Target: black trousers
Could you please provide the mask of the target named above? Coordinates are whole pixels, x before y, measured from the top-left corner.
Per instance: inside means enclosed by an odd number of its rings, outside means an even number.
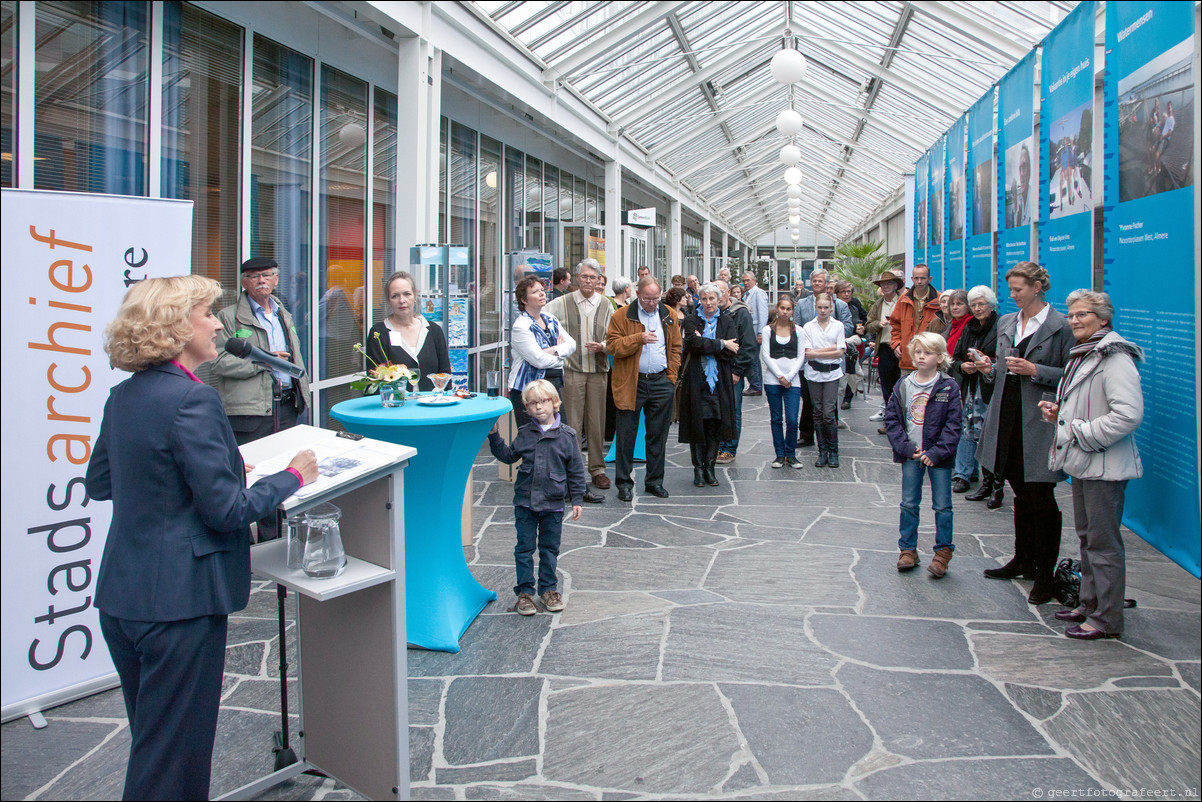
[[[889,343],[885,342],[877,348],[876,354],[878,361],[878,375],[882,391],[883,403],[887,404],[900,377],[900,366],[898,358]]]
[[[634,410],[617,409],[616,444],[616,482],[619,487],[632,487],[633,458],[640,412],[645,416],[645,441],[646,463],[645,486],[662,484],[665,467],[665,444],[671,424],[672,403],[675,389],[665,371],[651,378],[639,377]]]
[[[532,420],[525,408],[521,390],[509,389],[509,398],[513,407],[516,428],[523,426]],[[554,386],[562,401],[563,385],[563,370],[547,371],[545,378]]]
[[[117,618],[100,611],[101,630],[119,676],[129,721],[131,742],[123,798],[127,800],[208,800],[211,763],[219,709],[226,647],[227,615],[215,615],[170,622],[143,622]]]

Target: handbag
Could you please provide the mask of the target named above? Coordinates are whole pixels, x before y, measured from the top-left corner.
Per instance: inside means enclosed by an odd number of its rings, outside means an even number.
[[[688,368],[691,360],[692,352],[686,351],[678,371],[678,377],[674,389],[671,417],[671,423],[679,422],[680,418],[680,409],[684,393],[684,389],[687,378]]]

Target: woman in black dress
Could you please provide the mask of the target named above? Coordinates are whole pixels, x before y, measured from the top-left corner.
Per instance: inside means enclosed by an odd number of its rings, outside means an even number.
[[[368,337],[367,354],[374,362],[387,362],[420,370],[419,390],[428,391],[435,389],[430,376],[437,373],[451,373],[451,369],[446,338],[440,326],[431,323],[419,313],[415,281],[409,273],[401,271],[393,274],[385,282],[384,291],[391,313],[387,318],[371,327]]]

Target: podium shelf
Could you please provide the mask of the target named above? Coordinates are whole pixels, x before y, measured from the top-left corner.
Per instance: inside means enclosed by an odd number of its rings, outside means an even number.
[[[251,551],[252,571],[256,574],[318,601],[324,601],[393,580],[397,576],[395,571],[348,555],[346,568],[341,575],[329,578],[311,578],[301,570],[287,568],[287,541],[285,537],[276,540],[252,546]]]

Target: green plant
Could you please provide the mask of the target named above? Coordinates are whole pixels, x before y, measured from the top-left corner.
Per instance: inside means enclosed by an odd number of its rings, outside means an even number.
[[[878,287],[873,283],[884,271],[896,268],[895,261],[884,252],[884,243],[877,241],[861,243],[843,243],[835,249],[835,262],[830,272],[837,278],[850,281],[855,288],[855,293],[866,307],[875,302],[879,294]]]

